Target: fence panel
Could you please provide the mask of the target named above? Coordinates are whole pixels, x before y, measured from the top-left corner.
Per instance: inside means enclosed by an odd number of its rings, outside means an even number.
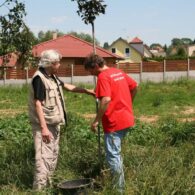
[[[85,69],[83,65],[76,65],[75,64],[74,69],[73,75],[76,76],[86,76],[90,75],[90,72],[86,70]]]
[[[163,72],[164,68],[164,66],[163,62],[143,62],[143,72]]]
[[[188,61],[186,60],[166,60],[166,71],[187,71],[188,69]]]
[[[195,59],[190,59],[190,70],[195,70]]]
[[[71,66],[61,66],[58,71],[57,76],[62,77],[70,77],[71,75]]]
[[[26,71],[25,70],[17,69],[7,69],[6,72],[6,79],[26,79]]]
[[[123,70],[125,73],[140,73],[140,63],[119,63],[119,69]]]
[[[28,78],[32,78],[37,69],[38,68],[32,68],[28,70]]]

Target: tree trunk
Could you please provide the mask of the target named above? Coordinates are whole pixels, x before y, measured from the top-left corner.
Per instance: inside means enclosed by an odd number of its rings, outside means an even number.
[[[96,54],[96,50],[95,39],[95,32],[94,23],[91,23],[92,27],[92,31],[93,43],[93,53]]]

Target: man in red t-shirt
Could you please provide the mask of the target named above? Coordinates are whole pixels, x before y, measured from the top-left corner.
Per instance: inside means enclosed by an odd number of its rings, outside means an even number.
[[[121,156],[121,142],[123,138],[124,138],[130,127],[134,126],[134,118],[132,106],[132,102],[136,93],[137,85],[135,81],[122,71],[118,69],[109,67],[104,64],[104,59],[97,55],[91,54],[86,59],[84,64],[86,69],[93,75],[98,76],[97,82],[96,91],[96,96],[99,100],[99,107],[98,112],[91,126],[91,130],[95,131],[99,123],[102,122],[103,127],[104,131],[104,135],[106,154],[107,161],[112,173],[113,177],[113,184],[116,189],[123,193],[125,185],[122,157]]]

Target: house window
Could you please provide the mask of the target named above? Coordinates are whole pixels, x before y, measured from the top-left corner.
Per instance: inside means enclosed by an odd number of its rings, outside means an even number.
[[[114,53],[116,53],[116,48],[112,48],[112,53],[116,54]]]
[[[130,57],[130,49],[129,48],[125,48],[125,57]]]

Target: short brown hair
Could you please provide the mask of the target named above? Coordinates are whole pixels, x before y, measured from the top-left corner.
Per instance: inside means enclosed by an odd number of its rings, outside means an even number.
[[[103,67],[105,63],[104,59],[100,56],[96,54],[92,54],[94,53],[90,54],[91,55],[87,56],[84,62],[84,65],[86,70],[92,68],[92,69],[95,68],[96,63],[99,67]]]

